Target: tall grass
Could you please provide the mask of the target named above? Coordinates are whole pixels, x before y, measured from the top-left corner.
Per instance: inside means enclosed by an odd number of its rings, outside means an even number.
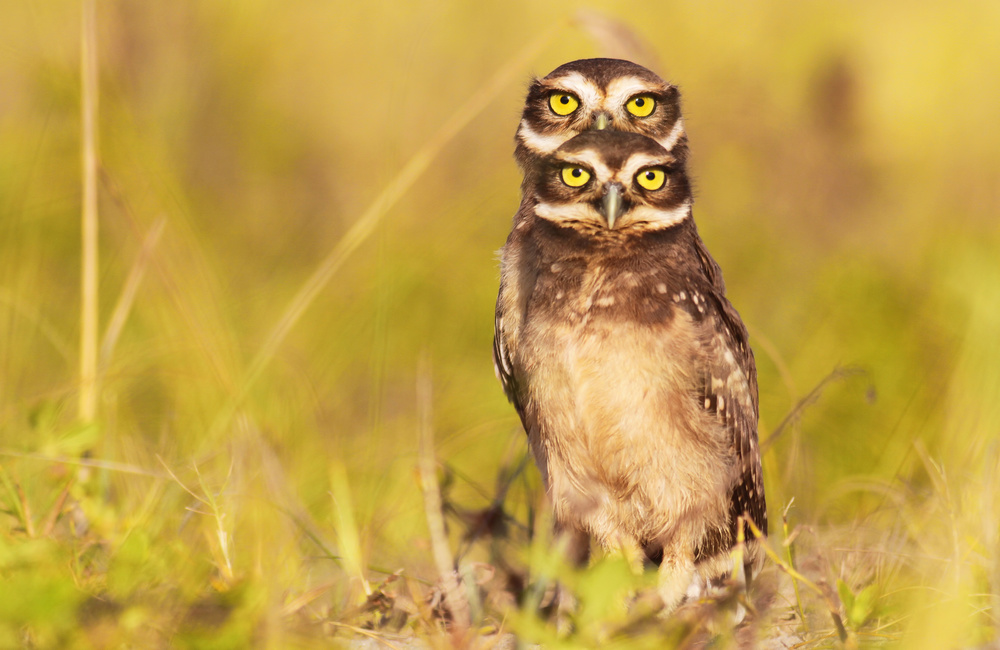
[[[999,12],[989,1],[909,6],[888,0],[850,6],[784,2],[663,5],[599,2],[579,17],[560,5],[446,2],[432,9],[397,3],[138,3],[17,0],[0,7],[0,473],[0,647],[321,647],[354,638],[404,648],[414,636],[442,646],[468,637],[448,633],[465,626],[488,642],[510,632],[550,647],[694,647],[714,632],[717,646],[967,648],[996,643],[1000,586],[1000,428],[999,197],[1000,137],[991,126],[1000,90],[982,80],[1000,77]],[[511,144],[526,80],[572,58],[620,52],[642,59],[681,86],[692,144],[699,229],[724,270],[731,297],[751,329],[759,370],[765,478],[771,513],[770,560],[754,595],[754,624],[732,633],[723,623],[730,602],[701,604],[668,621],[658,618],[627,562],[611,556],[578,573],[562,564],[518,421],[493,378],[489,355],[497,277],[495,259],[520,195]],[[576,598],[576,610],[558,613],[557,581]]]

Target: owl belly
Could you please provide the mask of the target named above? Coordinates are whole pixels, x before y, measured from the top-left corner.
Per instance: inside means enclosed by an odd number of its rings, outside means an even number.
[[[528,435],[537,460],[543,471],[557,521],[591,533],[603,546],[641,545],[678,538],[700,540],[709,526],[725,526],[733,452],[722,428],[698,408],[694,392],[698,356],[690,316],[678,314],[666,336],[662,328],[654,332],[647,326],[599,316],[573,325],[550,324],[532,346],[536,355],[530,385],[548,387],[531,398],[538,412],[538,427]]]

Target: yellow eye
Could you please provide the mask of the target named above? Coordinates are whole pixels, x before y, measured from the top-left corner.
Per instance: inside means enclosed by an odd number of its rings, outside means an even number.
[[[625,106],[628,112],[638,117],[647,117],[653,112],[656,103],[654,98],[648,95],[638,95],[630,99]]]
[[[653,191],[661,189],[664,185],[665,181],[665,171],[661,168],[653,167],[642,170],[635,177],[636,182],[643,188],[647,190]]]
[[[579,100],[572,94],[561,92],[553,92],[549,97],[549,104],[552,111],[561,116],[566,116],[574,112],[579,107]]]
[[[580,187],[586,184],[591,177],[590,172],[580,166],[574,165],[566,165],[562,168],[561,177],[564,183],[571,187]]]

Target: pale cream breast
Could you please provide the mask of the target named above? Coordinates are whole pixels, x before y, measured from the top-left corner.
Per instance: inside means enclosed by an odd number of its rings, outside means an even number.
[[[724,429],[691,404],[698,397],[691,392],[697,378],[685,375],[683,369],[698,366],[690,363],[664,364],[663,359],[698,357],[696,325],[688,314],[677,311],[670,331],[651,336],[644,326],[604,317],[601,307],[592,300],[586,316],[572,325],[566,321],[539,323],[525,331],[520,345],[530,359],[530,402],[537,415],[537,430],[528,432],[537,461],[544,470],[557,519],[584,528],[607,546],[624,537],[640,543],[673,537],[700,538],[707,526],[726,524],[733,451]]]

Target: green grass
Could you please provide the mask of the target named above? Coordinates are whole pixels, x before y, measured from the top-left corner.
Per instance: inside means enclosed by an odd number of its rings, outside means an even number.
[[[441,553],[458,559],[458,599],[467,603],[472,635],[510,632],[548,647],[690,647],[710,629],[724,648],[753,636],[805,647],[971,648],[998,642],[1000,572],[1000,133],[993,127],[1000,98],[1000,13],[993,2],[829,5],[818,3],[594,3],[600,14],[577,14],[569,4],[447,3],[433,8],[397,3],[97,3],[99,256],[96,303],[81,302],[82,106],[80,2],[15,0],[0,7],[0,576],[0,647],[73,648],[305,648],[374,636],[400,648],[414,635],[437,647],[462,643],[461,632],[442,628]],[[643,598],[624,605],[647,580],[613,556],[580,573],[560,563],[521,429],[493,376],[490,357],[496,260],[519,196],[511,141],[527,79],[572,58],[625,53],[680,84],[692,147],[699,229],[725,273],[731,299],[749,326],[760,374],[762,440],[775,433],[764,460],[773,556],[759,582],[757,626],[733,636],[711,603],[662,621]],[[557,579],[578,598],[577,616],[569,630],[536,613],[551,602]],[[444,510],[444,532],[431,534],[425,504],[436,484]],[[81,369],[83,355],[100,376],[91,419]],[[434,438],[421,457],[420,431]]]

